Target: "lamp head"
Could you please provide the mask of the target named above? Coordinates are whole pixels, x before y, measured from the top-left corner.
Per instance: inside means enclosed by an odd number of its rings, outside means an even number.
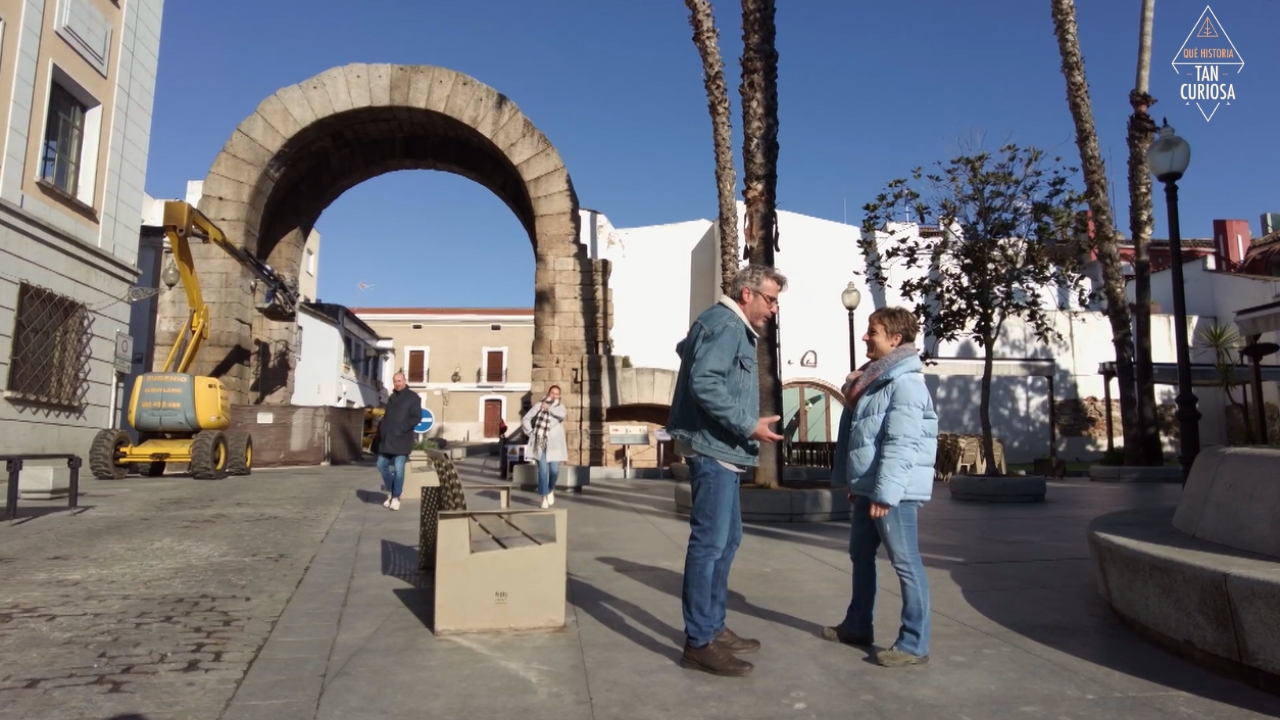
[[[1150,171],[1157,180],[1166,183],[1181,179],[1189,164],[1191,152],[1189,143],[1175,134],[1173,129],[1165,119],[1157,138],[1149,147],[1147,153],[1147,163]]]
[[[860,303],[861,295],[854,282],[850,282],[841,295],[841,300],[843,305],[847,310],[852,311],[856,309]]]
[[[170,257],[166,263],[161,273],[161,281],[165,284],[167,288],[171,290],[177,285],[180,280],[180,273],[172,257]]]

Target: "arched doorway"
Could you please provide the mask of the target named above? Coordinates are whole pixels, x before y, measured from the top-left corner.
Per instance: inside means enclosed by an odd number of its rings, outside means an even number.
[[[787,465],[831,468],[835,444],[838,437],[838,422],[845,402],[838,389],[822,380],[790,380],[782,386],[783,408],[781,422],[781,433],[784,437],[784,458]]]
[[[464,176],[488,188],[510,208],[528,232],[536,261],[532,379],[535,393],[559,383],[566,391],[570,463],[590,464],[601,455],[599,406],[599,356],[605,354],[609,323],[606,296],[607,262],[589,260],[578,240],[578,204],[572,183],[557,150],[509,98],[467,75],[440,67],[354,64],[336,68],[274,93],[240,124],[215,160],[206,179],[200,209],[236,243],[279,270],[297,277],[306,237],[324,209],[350,187],[387,172],[410,169],[440,170]],[[255,312],[249,274],[215,248],[197,247],[194,252],[212,314],[211,334],[193,372],[222,378],[236,404],[285,404],[292,393],[297,324],[270,320]],[[180,297],[162,301],[157,326],[157,357],[164,357],[188,311]],[[377,233],[377,218],[370,218],[370,233]]]

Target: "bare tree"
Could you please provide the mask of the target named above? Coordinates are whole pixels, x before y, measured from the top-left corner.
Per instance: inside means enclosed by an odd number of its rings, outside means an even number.
[[[1140,442],[1141,464],[1146,465],[1162,465],[1163,451],[1158,424],[1152,361],[1151,332],[1151,271],[1149,250],[1153,226],[1152,180],[1146,162],[1146,152],[1158,129],[1148,110],[1157,100],[1148,93],[1154,9],[1154,0],[1142,0],[1140,17],[1139,42],[1135,87],[1128,96],[1133,110],[1127,125],[1130,232],[1135,251],[1134,271],[1135,301],[1134,313],[1137,426]]]
[[[743,16],[743,48],[740,92],[743,116],[743,147],[745,226],[745,255],[752,263],[774,267],[774,254],[777,250],[776,199],[778,144],[777,52],[776,47],[775,0],[742,0]],[[763,333],[758,346],[758,364],[760,383],[760,416],[781,415],[782,398],[778,349],[778,320],[775,316]],[[783,457],[781,444],[762,444],[755,483],[763,487],[778,487],[783,473]]]
[[[1059,157],[1048,163],[1042,150],[1005,145],[996,154],[985,152],[937,163],[930,172],[916,167],[909,178],[893,179],[875,201],[866,205],[861,244],[864,254],[883,254],[884,265],[868,266],[867,279],[882,288],[890,284],[885,265],[909,271],[896,283],[898,292],[913,303],[924,334],[941,343],[967,338],[983,349],[984,362],[979,407],[984,457],[994,459],[994,437],[990,416],[992,379],[996,347],[1007,319],[1020,318],[1041,342],[1062,339],[1054,324],[1055,305],[1047,288],[1064,288],[1082,299],[1078,222],[1080,198],[1069,186],[1075,168],[1063,168]],[[913,217],[921,225],[930,224],[942,231],[889,243],[882,251],[880,229],[903,217]],[[999,475],[999,464],[989,460],[986,475]]]
[[[684,0],[690,11],[690,24],[693,30],[693,41],[699,52],[703,65],[703,75],[712,127],[715,163],[715,179],[718,191],[719,212],[718,223],[722,291],[727,294],[731,291],[732,279],[738,267],[738,231],[735,195],[737,180],[732,147],[731,108],[718,41],[719,35],[715,24],[713,8],[709,0]]]
[[[1133,334],[1124,278],[1120,266],[1117,234],[1109,203],[1109,195],[1105,167],[1099,148],[1082,54],[1080,48],[1074,0],[1050,0],[1053,20],[1062,62],[1061,70],[1066,80],[1066,93],[1075,128],[1088,204],[1094,227],[1092,242],[1103,276],[1103,294],[1112,331],[1116,371],[1119,384],[1125,461],[1126,465],[1140,465],[1141,449],[1138,432]]]

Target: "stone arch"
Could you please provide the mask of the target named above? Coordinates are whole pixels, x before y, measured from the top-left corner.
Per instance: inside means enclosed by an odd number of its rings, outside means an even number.
[[[603,421],[597,357],[605,353],[610,322],[607,301],[608,262],[589,259],[580,243],[577,195],[558,151],[509,98],[466,74],[440,67],[379,64],[354,64],[332,69],[269,96],[239,125],[213,162],[198,207],[238,245],[287,274],[298,274],[304,241],[323,210],[349,188],[384,173],[407,169],[434,169],[461,175],[486,187],[506,203],[527,231],[536,257],[532,383],[536,393],[555,382],[569,389],[571,463],[589,464],[599,433],[587,426]],[[247,272],[214,248],[198,248],[196,258],[212,313],[211,334],[195,372],[223,378],[234,404],[287,404],[291,395],[297,336],[296,323],[272,321],[254,312]],[[156,345],[171,344],[186,314],[184,301],[162,302]]]

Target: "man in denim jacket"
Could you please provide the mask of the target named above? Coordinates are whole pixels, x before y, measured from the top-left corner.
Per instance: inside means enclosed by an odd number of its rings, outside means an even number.
[[[739,272],[732,283],[732,293],[700,314],[676,349],[682,359],[667,428],[690,469],[692,502],[682,598],[686,637],[682,666],[719,675],[743,676],[754,667],[733,654],[758,651],[759,641],[742,638],[726,627],[727,582],[735,552],[741,542],[740,475],[747,466],[758,466],[759,442],[777,442],[783,438],[768,427],[780,417],[759,417],[759,388],[756,340],[778,309],[778,294],[786,288],[786,278],[771,268],[750,265]]]
[[[930,627],[929,588],[918,545],[918,516],[921,505],[932,497],[939,421],[922,374],[923,364],[913,343],[918,332],[918,322],[911,312],[901,307],[885,307],[872,312],[864,338],[870,362],[848,377],[844,390],[847,404],[841,418],[833,465],[833,478],[846,483],[852,507],[850,550],[852,565],[852,598],[841,624],[823,629],[825,639],[855,646],[873,645],[873,614],[877,585],[876,554],[882,543],[900,584],[903,605],[900,630],[891,648],[876,653],[876,661],[887,668],[921,664],[928,662]]]

